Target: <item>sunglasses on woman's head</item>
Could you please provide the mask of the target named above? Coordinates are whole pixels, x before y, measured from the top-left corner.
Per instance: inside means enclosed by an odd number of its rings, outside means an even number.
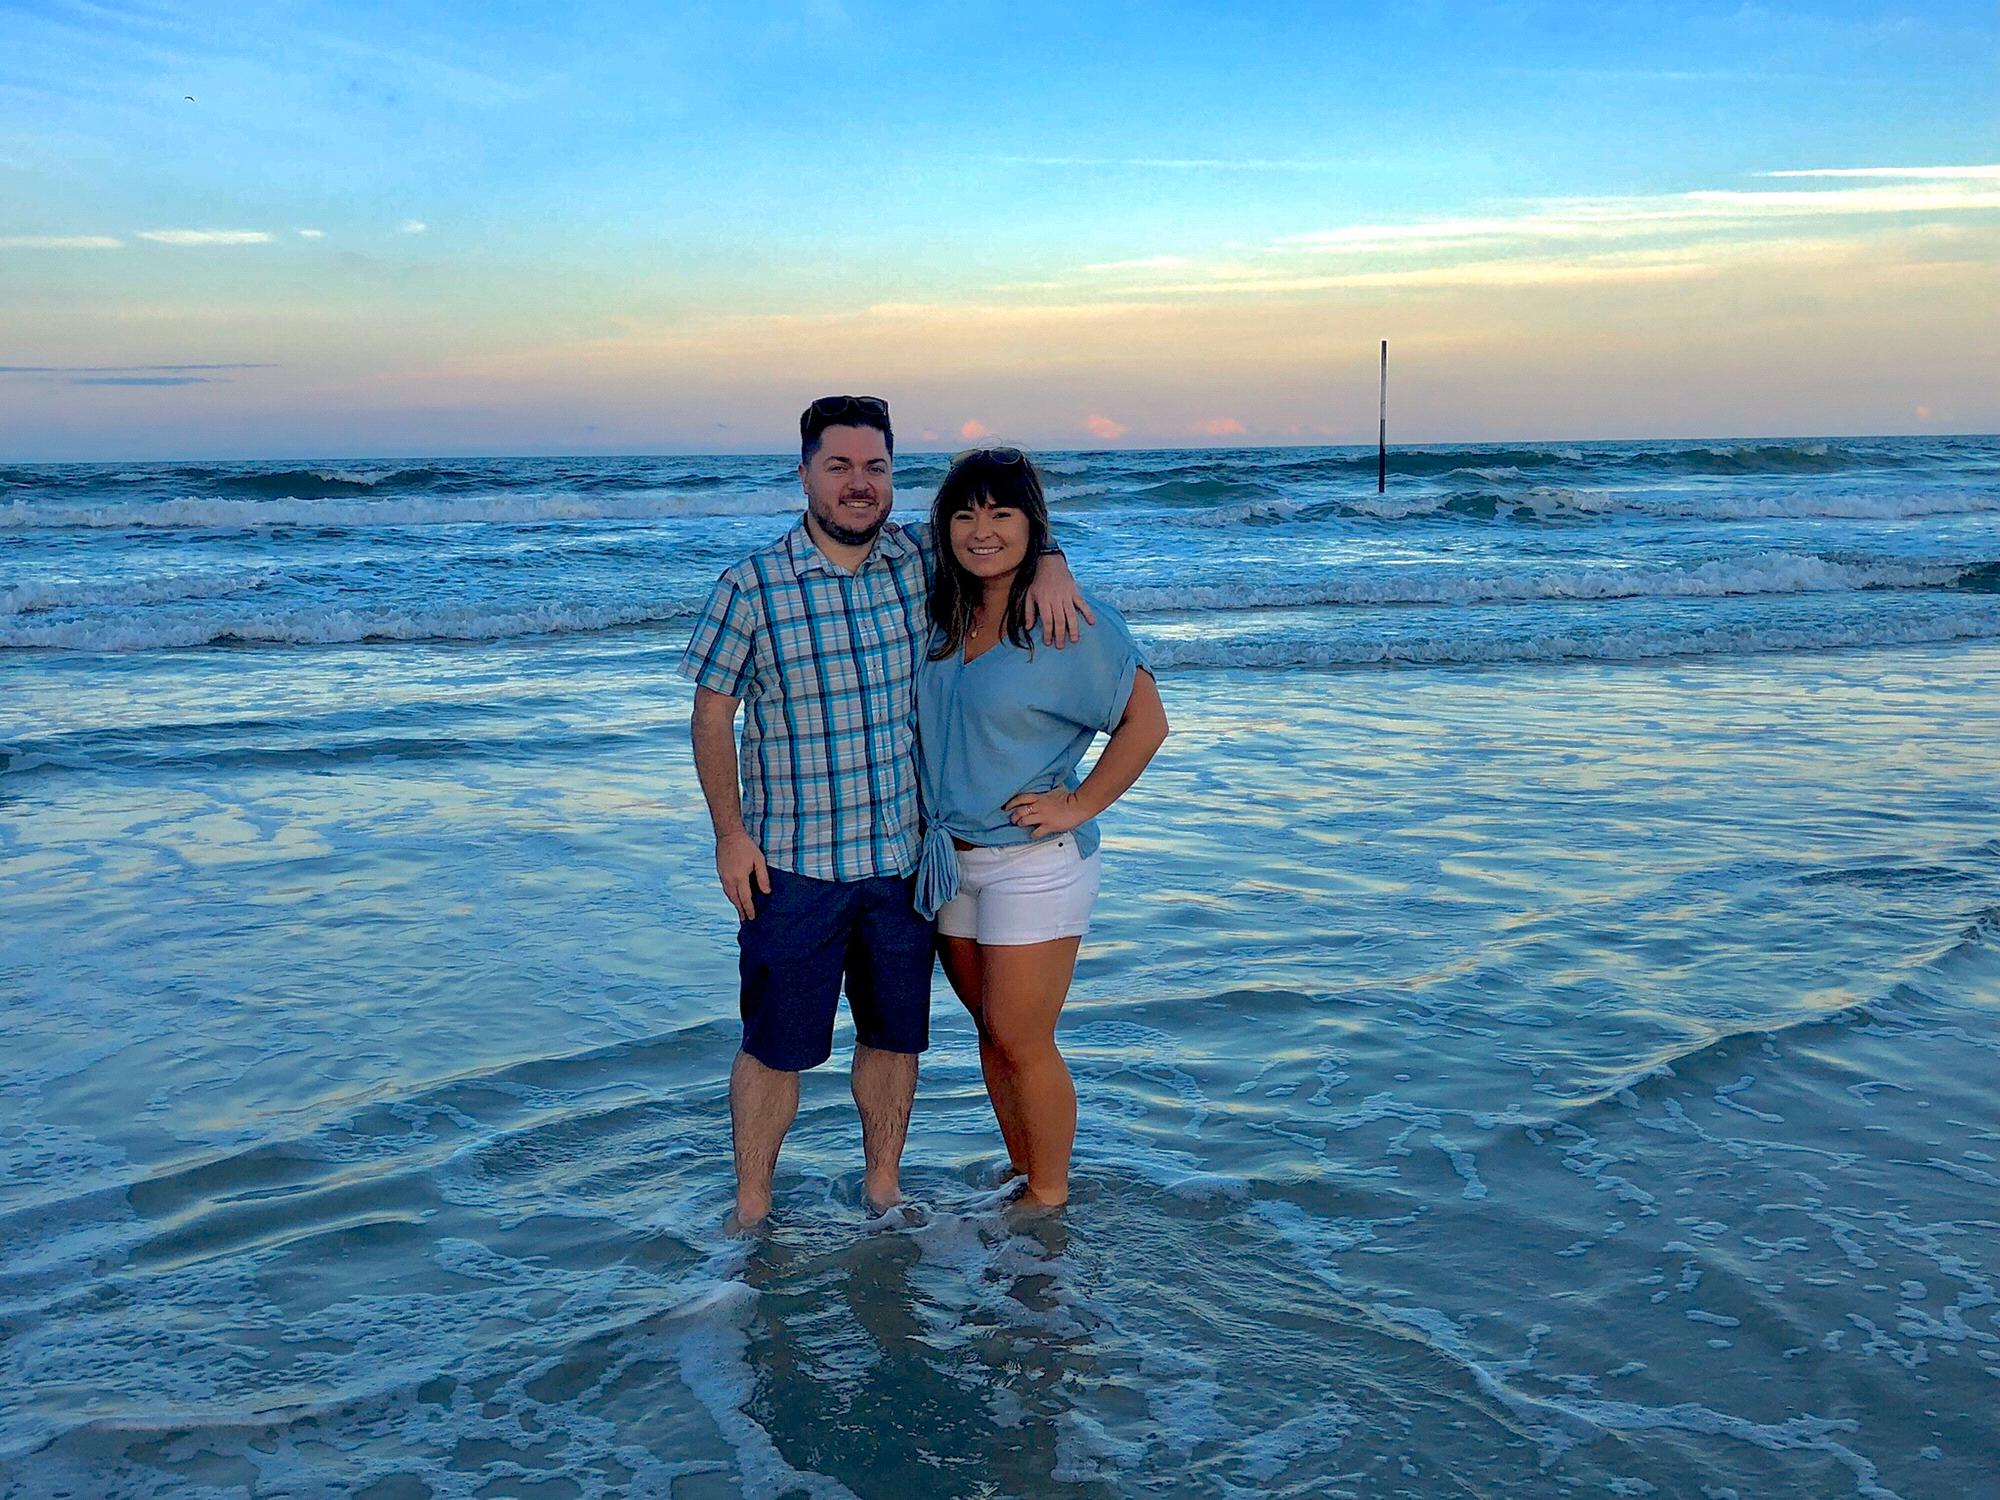
[[[1025,462],[1027,457],[1023,450],[1009,446],[968,449],[956,454],[951,461],[953,466],[975,459],[981,459],[996,464],[1005,465]]]

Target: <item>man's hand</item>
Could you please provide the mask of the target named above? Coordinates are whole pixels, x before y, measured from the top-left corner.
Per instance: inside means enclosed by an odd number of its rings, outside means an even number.
[[[761,850],[745,831],[739,830],[718,838],[715,855],[717,871],[722,887],[744,921],[755,920],[754,891],[759,890],[768,897],[772,889],[767,865]]]
[[[1026,622],[1031,633],[1038,623],[1042,627],[1044,643],[1059,649],[1080,639],[1081,627],[1077,619],[1095,625],[1095,616],[1083,601],[1072,574],[1063,555],[1052,553],[1041,557],[1036,578],[1026,597]]]
[[[1014,825],[1028,829],[1034,839],[1056,836],[1080,826],[1088,818],[1074,794],[1061,786],[1046,792],[1018,794],[1003,806]]]

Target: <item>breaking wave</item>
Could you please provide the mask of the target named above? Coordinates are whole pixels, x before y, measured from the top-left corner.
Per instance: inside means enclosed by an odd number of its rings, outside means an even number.
[[[0,592],[0,649],[131,651],[239,643],[303,645],[402,640],[494,640],[520,636],[583,633],[685,620],[700,606],[707,579],[690,580],[685,590],[608,601],[569,595],[519,605],[511,595],[448,604],[420,597],[384,597],[372,604],[326,602],[326,581],[305,582],[276,568],[104,582],[26,583]],[[1688,565],[1568,565],[1504,570],[1428,565],[1319,568],[1295,580],[1106,587],[1106,597],[1131,616],[1230,614],[1277,609],[1464,606],[1602,601],[1678,600],[1908,590],[2000,593],[2000,561],[1851,560],[1774,550],[1740,559],[1716,559]],[[1355,646],[1356,655],[1313,656],[1326,661],[1403,659],[1372,646]],[[1448,654],[1412,656],[1410,660],[1458,660]],[[279,593],[301,587],[312,590],[294,599]]]
[[[663,520],[707,516],[782,514],[797,508],[796,493],[694,493],[672,490],[588,497],[575,494],[485,494],[477,496],[394,499],[358,499],[364,491],[344,492],[346,498],[305,499],[293,496],[265,500],[193,497],[114,505],[63,507],[30,506],[18,501],[0,506],[0,530],[140,529],[264,530],[292,526],[347,529],[482,524],[520,525],[550,522]]]
[[[1512,601],[1711,597],[1876,589],[1969,587],[1985,592],[2000,563],[1958,564],[1853,563],[1775,551],[1740,560],[1714,560],[1690,567],[1603,566],[1512,572],[1419,570],[1415,568],[1328,571],[1330,575],[1282,584],[1138,587],[1112,591],[1115,604],[1133,614],[1353,605],[1444,605]]]
[[[35,580],[0,590],[0,618],[36,613],[151,605],[230,597],[262,588],[278,576],[276,569],[244,572],[199,574],[127,580],[98,584]]]
[[[1161,667],[1188,669],[1225,668],[1264,669],[1497,664],[1572,661],[1637,661],[1684,657],[1805,652],[1893,645],[1923,645],[1965,640],[2000,639],[2000,610],[1945,616],[1831,623],[1825,625],[1670,627],[1529,632],[1500,637],[1442,631],[1383,639],[1296,638],[1265,641],[1220,640],[1198,641],[1175,640],[1148,644],[1148,655]]]
[[[364,610],[314,604],[255,613],[222,610],[194,611],[158,620],[120,616],[0,624],[0,648],[118,652],[234,644],[329,645],[400,641],[476,641],[600,631],[683,619],[689,612],[686,603],[654,599],[608,604],[587,604],[557,601],[512,608],[475,604],[436,608],[383,606]]]
[[[1552,523],[1616,520],[1694,520],[1719,522],[1765,520],[1839,520],[1898,521],[1938,516],[2000,513],[2000,493],[1970,489],[1877,493],[1806,490],[1778,493],[1708,495],[1540,486],[1516,493],[1483,489],[1314,502],[1272,495],[1190,512],[1183,518],[1187,524],[1209,528],[1350,520],[1372,522],[1485,521]]]

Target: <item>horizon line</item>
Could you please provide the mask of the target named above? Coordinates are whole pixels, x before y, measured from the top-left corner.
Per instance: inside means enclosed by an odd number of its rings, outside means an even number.
[[[723,450],[697,449],[513,452],[457,450],[255,456],[104,457],[100,458],[16,458],[0,454],[0,463],[12,467],[46,467],[101,464],[153,465],[421,462],[435,460],[487,460],[492,461],[789,458],[796,446],[782,448]],[[1692,436],[1561,437],[1548,435],[1483,439],[1425,439],[1388,442],[1388,451],[1445,448],[1473,449],[1546,444],[1563,445],[1661,443],[1690,444],[1719,443],[1735,445],[1857,441],[1980,439],[2000,441],[2000,432],[1956,431],[1715,434]],[[1015,443],[1032,457],[1205,452],[1242,452],[1326,449],[1376,450],[1378,445],[1365,439],[1348,442],[1293,442],[1071,447],[1039,447]],[[897,457],[948,458],[977,444],[938,448],[903,448]]]

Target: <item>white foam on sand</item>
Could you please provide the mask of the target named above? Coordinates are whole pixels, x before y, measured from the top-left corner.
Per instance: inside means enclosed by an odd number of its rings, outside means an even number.
[[[748,1413],[756,1388],[756,1376],[748,1360],[749,1337],[746,1326],[757,1295],[739,1280],[716,1285],[701,1311],[719,1313],[687,1329],[671,1345],[684,1384],[704,1408],[735,1455],[740,1492],[750,1500],[767,1500],[802,1492],[818,1500],[857,1500],[855,1493],[835,1479],[794,1467],[780,1454],[769,1433]]]

